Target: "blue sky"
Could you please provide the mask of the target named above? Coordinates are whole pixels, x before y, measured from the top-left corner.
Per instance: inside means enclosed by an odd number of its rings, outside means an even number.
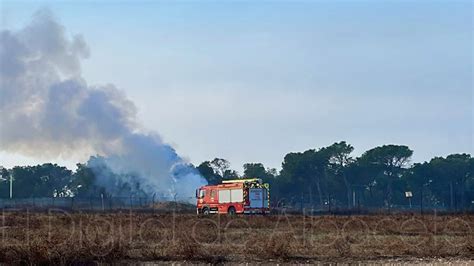
[[[415,150],[413,162],[460,152],[473,153],[473,76],[472,3],[467,1],[268,1],[255,3],[250,1],[160,1],[156,2],[114,1],[87,1],[19,2],[1,1],[1,28],[6,29],[19,29],[30,21],[31,16],[38,8],[49,7],[70,35],[82,33],[90,49],[91,57],[82,63],[82,75],[90,85],[112,83],[124,91],[136,104],[143,127],[157,131],[183,155],[196,164],[215,157],[227,158],[239,172],[244,162],[263,162],[266,166],[279,168],[285,153],[330,145],[344,139],[356,147],[354,155],[381,144],[406,144]],[[41,162],[45,160],[0,153],[0,159],[7,165]],[[74,162],[75,158],[51,158],[62,163]]]

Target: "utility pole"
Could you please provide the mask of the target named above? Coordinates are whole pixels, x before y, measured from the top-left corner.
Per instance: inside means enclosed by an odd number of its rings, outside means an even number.
[[[105,194],[101,193],[101,201],[102,211],[105,211],[104,200],[104,195]]]
[[[423,214],[423,189],[424,185],[421,186],[420,195],[420,214]]]
[[[353,200],[353,208],[354,208],[356,204],[355,200],[356,202],[355,198],[356,200],[356,194],[354,188],[352,192],[353,192],[352,195],[353,193],[352,197],[353,196],[352,202]]]
[[[13,185],[13,172],[10,176],[10,181],[9,194],[11,200],[13,196],[13,189],[12,191]]]
[[[452,211],[454,205],[453,192],[453,183],[451,180],[450,185],[450,207]]]

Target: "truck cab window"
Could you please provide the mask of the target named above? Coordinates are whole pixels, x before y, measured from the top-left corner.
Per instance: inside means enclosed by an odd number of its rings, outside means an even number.
[[[200,190],[199,193],[199,198],[204,198],[205,194],[206,191],[204,190]]]

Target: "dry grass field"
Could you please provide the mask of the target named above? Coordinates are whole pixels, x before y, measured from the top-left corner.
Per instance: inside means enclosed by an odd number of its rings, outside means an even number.
[[[113,213],[67,213],[58,211],[49,213],[13,212],[3,212],[0,221],[0,262],[7,263],[48,264],[143,261],[162,262],[181,262],[185,261],[213,263],[230,262],[301,262],[305,263],[322,262],[385,261],[383,260],[410,261],[420,259],[437,260],[435,259],[468,261],[474,259],[474,215],[447,216],[417,215],[320,216],[238,216],[234,217],[220,216],[200,217],[190,214],[162,214],[121,212]]]

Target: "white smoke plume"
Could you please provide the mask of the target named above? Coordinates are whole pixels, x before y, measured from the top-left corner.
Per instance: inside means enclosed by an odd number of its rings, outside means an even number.
[[[115,173],[133,173],[147,193],[168,196],[175,195],[184,198],[193,196],[195,188],[206,183],[204,179],[179,156],[172,147],[164,143],[157,133],[143,133],[138,124],[135,105],[119,90],[112,85],[100,86],[90,86],[81,76],[81,60],[89,56],[89,50],[82,36],[78,35],[68,38],[64,29],[48,10],[40,10],[34,15],[30,24],[19,31],[2,30],[0,36],[0,150],[38,157],[81,157],[98,154],[103,162]],[[104,184],[110,187],[114,184]]]

